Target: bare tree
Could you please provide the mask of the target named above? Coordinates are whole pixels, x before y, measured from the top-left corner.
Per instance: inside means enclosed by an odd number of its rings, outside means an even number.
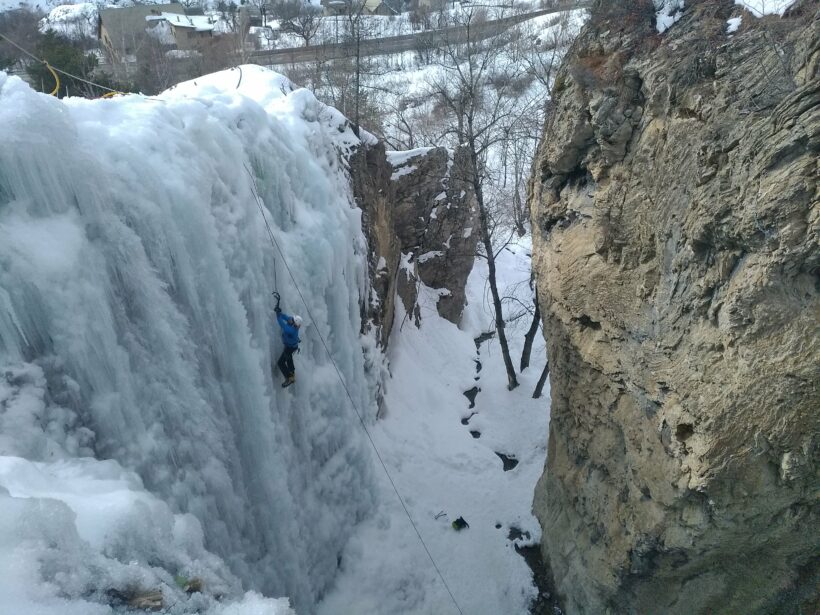
[[[459,144],[467,148],[469,162],[467,172],[474,190],[478,207],[481,241],[488,266],[488,282],[490,287],[496,327],[507,374],[509,390],[517,387],[518,383],[508,346],[502,302],[497,283],[496,266],[498,231],[502,228],[499,203],[492,203],[494,177],[488,164],[488,156],[498,143],[509,137],[514,119],[522,114],[516,94],[518,81],[523,77],[522,64],[507,61],[503,49],[509,41],[508,32],[488,22],[486,9],[470,7],[452,16],[451,27],[439,31],[443,57],[438,63],[442,70],[441,75],[430,82],[432,92],[450,112],[454,124],[449,129]],[[504,10],[496,10],[490,16],[498,20],[505,16]]]
[[[547,361],[543,369],[533,393],[532,398],[537,399],[541,397],[545,383],[549,374],[549,361]]]
[[[554,76],[559,67],[563,51],[571,41],[572,35],[569,20],[569,14],[565,12],[558,15],[547,22],[546,26],[525,22],[521,26],[521,36],[519,40],[518,55],[527,68],[527,72],[543,86],[545,92],[549,92],[552,87]]]
[[[359,136],[362,102],[362,75],[369,67],[365,65],[365,61],[361,49],[362,41],[370,37],[369,27],[364,18],[365,14],[365,0],[345,0],[347,6],[346,15],[346,36],[348,44],[352,52],[353,68],[354,105],[353,114],[353,127],[355,134]]]
[[[235,33],[240,30],[240,25],[239,6],[232,0],[228,1],[224,0],[219,0],[216,7],[218,13],[230,31]]]
[[[38,22],[42,18],[42,14],[23,8],[0,12],[0,32],[26,49],[33,49],[42,37],[38,27]],[[5,40],[0,39],[0,69],[8,69],[19,63],[24,66],[32,60],[18,48]]]
[[[520,371],[523,372],[529,365],[533,343],[541,324],[541,317],[539,304],[536,291],[534,300],[535,308],[531,325],[525,335],[525,341],[520,362]]]
[[[303,39],[305,46],[309,46],[310,42],[317,33],[322,23],[322,8],[299,0],[287,0],[274,6],[275,15],[280,19],[280,31],[292,33]]]
[[[163,91],[178,81],[179,74],[174,61],[167,54],[169,47],[155,37],[145,34],[146,39],[144,43],[140,45],[136,55],[138,67],[136,78],[136,82],[140,91],[147,94],[153,94]]]
[[[395,101],[388,101],[388,105],[387,122],[389,122],[388,129],[388,133],[394,137],[385,134],[385,140],[391,149],[398,150],[409,150],[417,147],[417,123],[413,117],[408,113],[411,101],[404,99],[400,99]]]

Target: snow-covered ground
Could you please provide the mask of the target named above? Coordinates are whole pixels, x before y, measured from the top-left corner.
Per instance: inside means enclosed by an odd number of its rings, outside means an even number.
[[[408,147],[407,125],[415,126],[414,145],[457,145],[453,143],[441,143],[441,134],[448,132],[443,124],[452,121],[437,108],[437,99],[431,92],[431,84],[448,78],[448,71],[437,62],[425,63],[414,50],[373,58],[373,65],[361,77],[370,102],[381,110],[383,121],[382,132],[393,148]],[[518,50],[505,49],[497,60],[499,64],[523,66],[522,53],[542,56],[533,60],[532,65],[537,66],[552,60],[558,65],[565,49],[558,49],[554,56],[551,50],[542,50],[539,44],[553,37],[561,37],[568,45],[589,17],[585,9],[565,11],[561,16],[547,15],[531,19],[518,27],[524,42]],[[312,89],[321,100],[332,102],[339,86],[315,79],[315,71],[304,70],[304,64],[293,67],[281,67],[295,80]],[[547,88],[532,78],[530,86],[518,94],[519,105],[535,104],[540,114],[541,106],[530,101],[547,99]],[[351,111],[341,107],[342,112]]]
[[[84,2],[66,2],[66,0],[0,0],[0,12],[20,8],[26,8],[32,10],[39,10],[47,13],[53,9],[60,6],[68,6],[74,4],[84,4]],[[91,3],[99,8],[114,7],[125,7],[132,6],[136,4],[167,4],[170,0],[96,0]]]
[[[420,533],[463,613],[476,615],[525,614],[535,593],[530,570],[513,546],[539,542],[541,529],[531,513],[532,493],[544,466],[549,418],[549,386],[539,400],[531,396],[546,359],[542,334],[537,334],[530,367],[519,376],[520,387],[510,392],[497,338],[484,341],[477,354],[474,338],[494,328],[488,294],[486,261],[478,260],[468,282],[468,305],[460,328],[438,317],[435,307],[436,292],[422,292],[422,324],[418,330],[399,307],[389,349],[392,377],[388,384],[384,417],[373,428],[374,441]],[[355,613],[365,615],[390,613],[441,614],[458,612],[382,472],[382,506],[357,532],[343,555],[341,573],[332,592],[320,606],[319,614]],[[497,263],[501,290],[531,304],[529,243],[525,240],[502,251]],[[508,325],[513,362],[518,365],[525,331],[531,322],[529,314]],[[515,468],[505,472],[498,452],[519,461]],[[480,387],[472,410],[463,392]],[[450,523],[461,516],[471,527],[459,532]],[[509,539],[513,527],[529,538]],[[507,305],[508,315],[518,308]]]

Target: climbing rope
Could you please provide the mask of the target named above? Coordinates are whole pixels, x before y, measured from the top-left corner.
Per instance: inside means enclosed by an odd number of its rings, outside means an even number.
[[[59,75],[51,65],[46,61],[44,61],[45,67],[50,71],[53,76],[55,81],[55,85],[53,89],[49,94],[53,96],[57,96],[60,86],[60,80]]]
[[[362,415],[347,386],[343,376],[329,349],[324,337],[317,327],[316,332],[327,355],[335,370],[338,377],[368,439],[401,505],[413,529],[458,612],[463,615],[463,612],[424,540],[411,516],[407,507],[367,427]],[[293,284],[303,304],[310,319],[315,321],[309,306],[298,285],[294,275],[274,235],[264,212],[264,208],[258,193],[258,187],[255,178],[245,163],[245,168],[253,184],[253,192],[256,202],[264,221],[272,245],[278,252]]]

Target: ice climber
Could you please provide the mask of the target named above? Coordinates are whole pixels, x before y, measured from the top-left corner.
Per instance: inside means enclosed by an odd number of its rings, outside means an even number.
[[[275,311],[277,315],[277,320],[282,330],[282,340],[284,345],[284,349],[278,360],[277,364],[285,380],[282,385],[283,388],[289,386],[295,382],[295,369],[293,361],[293,354],[297,351],[300,340],[298,333],[302,323],[302,318],[296,314],[292,316],[282,312],[280,305],[280,297],[278,293],[274,293],[277,300]]]

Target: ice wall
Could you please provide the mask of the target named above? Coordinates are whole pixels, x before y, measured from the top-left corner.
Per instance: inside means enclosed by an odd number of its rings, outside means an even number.
[[[46,463],[86,456],[112,460],[139,476],[146,489],[164,501],[174,513],[192,513],[203,526],[206,547],[224,559],[248,588],[291,598],[300,612],[309,612],[334,575],[347,534],[373,504],[371,462],[357,421],[316,333],[322,332],[360,408],[374,416],[360,330],[359,297],[366,296],[365,244],[339,152],[358,143],[340,115],[271,71],[245,66],[181,84],[157,98],[128,96],[106,100],[59,100],[32,92],[21,80],[0,74],[0,455]],[[307,316],[279,255],[273,249],[253,195],[254,175],[268,220],[313,314],[303,328],[296,386],[281,390],[279,373],[270,374],[281,347],[271,297],[276,278],[285,309]]]

